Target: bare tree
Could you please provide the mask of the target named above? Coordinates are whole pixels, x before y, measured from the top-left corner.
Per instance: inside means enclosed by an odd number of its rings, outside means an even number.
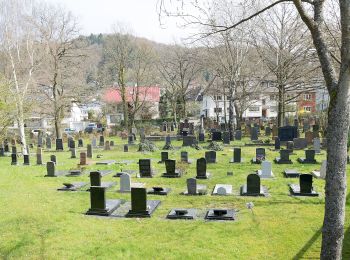
[[[327,143],[332,143],[327,148],[327,169],[325,191],[325,213],[322,234],[322,238],[321,259],[341,259],[344,234],[345,206],[347,185],[346,178],[347,150],[348,133],[350,120],[349,102],[350,92],[350,72],[349,68],[350,58],[350,1],[344,0],[338,0],[339,7],[338,11],[341,30],[340,57],[335,56],[334,45],[330,44],[329,39],[336,38],[329,34],[325,18],[332,13],[327,7],[324,0],[289,0],[257,1],[252,0],[253,3],[259,2],[261,6],[258,10],[252,8],[252,13],[242,17],[230,25],[218,25],[212,28],[210,35],[235,28],[256,17],[275,6],[284,3],[289,3],[294,5],[302,20],[308,28],[321,66],[323,77],[327,87],[330,97],[330,101],[328,111]],[[207,24],[207,20],[195,16],[194,23]],[[164,1],[160,1],[160,9],[164,9]],[[200,5],[198,1],[189,1],[195,5]]]

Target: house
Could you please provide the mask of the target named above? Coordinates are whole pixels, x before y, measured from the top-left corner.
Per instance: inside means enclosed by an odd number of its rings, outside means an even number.
[[[159,86],[135,86],[133,87],[126,87],[126,99],[129,109],[131,110],[136,108],[137,112],[136,115],[136,119],[154,119],[159,117],[160,88]],[[116,87],[111,87],[104,92],[102,100],[106,105],[106,109],[107,125],[114,125],[123,120],[122,100],[120,88]]]

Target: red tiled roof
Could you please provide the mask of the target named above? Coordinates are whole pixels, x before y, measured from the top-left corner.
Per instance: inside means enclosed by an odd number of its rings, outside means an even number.
[[[139,93],[139,98],[140,102],[146,101],[151,102],[159,102],[160,98],[160,88],[156,86],[145,87],[142,86],[138,87],[126,87],[126,91],[127,101],[132,103],[134,99],[135,101],[137,90]],[[114,87],[106,90],[104,94],[103,99],[106,103],[121,103],[122,101],[120,90],[118,87]]]

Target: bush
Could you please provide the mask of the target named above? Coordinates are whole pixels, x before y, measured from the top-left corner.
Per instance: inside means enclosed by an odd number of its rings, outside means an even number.
[[[145,142],[139,143],[139,147],[138,151],[141,152],[153,152],[157,150],[158,150],[157,146],[153,143],[147,140],[143,141]]]
[[[212,141],[207,148],[208,150],[217,151],[223,151],[223,147],[218,143],[214,141]]]

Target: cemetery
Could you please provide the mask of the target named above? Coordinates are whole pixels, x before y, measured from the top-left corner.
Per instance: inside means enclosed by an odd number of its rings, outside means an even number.
[[[262,253],[265,257],[284,256],[289,259],[302,250],[302,255],[312,257],[316,254],[320,237],[316,237],[313,243],[307,250],[303,248],[320,228],[324,197],[324,153],[313,153],[312,145],[290,152],[286,142],[281,144],[280,150],[244,145],[251,142],[250,136],[244,136],[239,140],[234,140],[221,151],[215,151],[201,150],[182,145],[182,140],[172,140],[175,150],[161,150],[167,138],[152,143],[159,148],[153,152],[138,152],[138,145],[131,145],[126,152],[123,138],[116,136],[104,136],[104,143],[113,141],[114,145],[106,149],[105,145],[92,147],[94,136],[81,136],[78,147],[72,148],[72,141],[64,138],[56,144],[64,150],[58,152],[54,144],[51,149],[37,149],[36,154],[31,152],[29,157],[37,157],[38,163],[33,163],[26,166],[20,163],[23,159],[18,147],[6,152],[0,159],[0,164],[5,171],[1,171],[2,187],[2,203],[11,206],[0,208],[7,224],[19,218],[26,222],[30,220],[29,226],[9,224],[2,230],[4,235],[8,237],[8,241],[22,241],[24,235],[34,241],[23,246],[23,250],[37,250],[40,246],[40,238],[44,240],[47,247],[43,253],[47,256],[58,253],[63,256],[58,247],[72,248],[71,258],[87,253],[86,243],[110,250],[111,246],[101,243],[101,232],[128,252],[130,243],[135,247],[140,239],[149,237],[159,242],[176,237],[181,240],[183,231],[195,243],[202,239],[214,239],[224,246],[223,255],[231,255],[229,244],[234,243],[236,248],[246,252],[240,255],[248,258],[253,255],[248,249],[260,250],[260,246],[269,247],[269,240],[283,241],[288,239],[288,243],[281,242],[279,247]],[[190,253],[165,245],[168,251],[180,256],[190,257]],[[148,251],[139,250],[137,254],[153,255],[155,248],[151,243],[146,243]],[[130,232],[136,236],[134,240],[127,239],[122,233]],[[297,225],[306,235],[300,236],[294,231]],[[71,158],[71,149],[75,149],[80,158]],[[259,159],[258,164],[248,160],[244,161],[241,157]],[[188,233],[184,230],[194,227],[198,228],[198,232]],[[229,237],[220,237],[219,232],[230,232]],[[257,140],[267,138],[261,130]],[[260,245],[253,244],[252,240],[265,241]],[[86,160],[86,149],[89,149],[89,164]],[[57,238],[70,237],[69,243]],[[14,232],[18,225],[21,227],[22,233]],[[196,163],[188,164],[188,157],[192,158]],[[80,238],[82,230],[86,234],[84,239]],[[204,139],[208,140],[210,136],[206,134]],[[158,236],[157,232],[162,232],[163,236]],[[196,256],[204,256],[199,251]],[[191,245],[184,245],[185,249]],[[103,255],[115,254],[111,252]]]

